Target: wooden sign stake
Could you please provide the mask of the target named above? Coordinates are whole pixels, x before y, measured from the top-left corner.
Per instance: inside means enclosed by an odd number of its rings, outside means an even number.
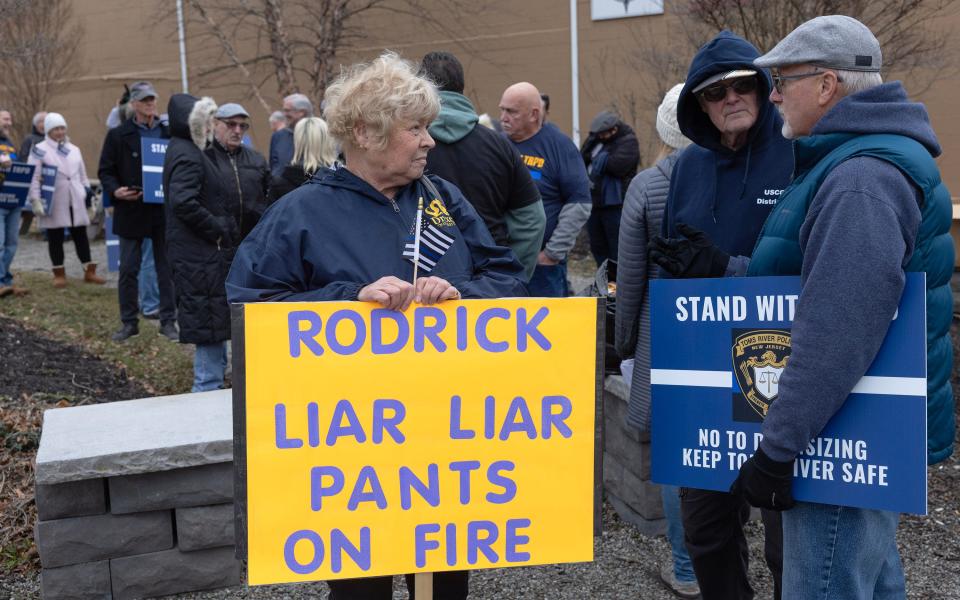
[[[429,573],[415,573],[415,600],[433,600],[433,573],[427,572]]]

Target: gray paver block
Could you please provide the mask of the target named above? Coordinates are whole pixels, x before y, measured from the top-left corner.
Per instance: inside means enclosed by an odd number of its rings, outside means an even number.
[[[108,480],[111,513],[122,514],[161,509],[208,505],[233,501],[233,463],[221,463],[195,467],[135,475],[112,477]]]
[[[605,453],[603,458],[604,462],[603,478],[604,488],[610,493],[618,498],[645,519],[655,520],[663,517],[661,493],[658,485],[647,480],[642,480],[637,477],[629,470],[615,457]]]
[[[94,562],[84,563],[56,568],[43,568],[41,574],[41,592],[43,600],[110,600],[112,597],[109,561],[105,560]]]
[[[39,484],[35,486],[35,498],[39,520],[49,520],[70,517],[94,515],[106,513],[106,504],[105,483],[103,479],[90,479],[56,484]]]
[[[240,562],[234,556],[233,546],[188,552],[182,552],[177,549],[114,559],[110,561],[111,567],[113,596],[115,600],[123,600],[149,597],[236,585],[240,583]]]
[[[40,444],[37,455],[36,482],[43,484],[158,471],[231,461],[233,448],[232,393],[230,389],[45,410]]]
[[[645,480],[650,479],[650,444],[637,441],[634,436],[630,436],[627,431],[630,427],[617,423],[612,423],[608,420],[605,425],[604,434],[604,451],[614,456],[630,471],[640,479]]]
[[[36,541],[43,568],[50,568],[102,560],[107,558],[165,550],[173,547],[173,530],[172,515],[169,510],[125,515],[114,515],[110,514],[62,519],[38,522],[35,533]]]
[[[189,551],[222,546],[232,546],[234,542],[234,506],[232,503],[188,508],[177,508],[175,513],[178,547],[181,551]]]
[[[622,429],[625,436],[637,442],[641,442],[641,435],[638,429],[628,425],[626,420],[628,408],[626,396],[620,396],[617,391],[625,392],[625,385],[620,377],[608,376],[606,380],[603,397],[604,408],[604,423],[606,428],[615,427]]]
[[[606,497],[621,519],[631,524],[641,533],[648,536],[665,535],[667,527],[665,518],[650,520],[643,517],[614,495],[608,493]]]

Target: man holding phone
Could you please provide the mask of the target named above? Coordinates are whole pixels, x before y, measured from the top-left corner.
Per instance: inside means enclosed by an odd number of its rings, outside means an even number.
[[[103,144],[98,171],[105,197],[113,208],[113,232],[118,236],[120,244],[120,273],[118,287],[121,327],[111,338],[115,341],[123,341],[139,333],[139,316],[138,283],[141,261],[141,246],[145,238],[152,239],[160,297],[160,334],[174,341],[179,337],[175,321],[175,308],[171,275],[165,248],[165,226],[163,204],[143,203],[141,137],[169,138],[168,128],[157,116],[157,95],[152,85],[146,82],[139,82],[131,86],[130,107],[134,114],[120,125],[109,131]]]

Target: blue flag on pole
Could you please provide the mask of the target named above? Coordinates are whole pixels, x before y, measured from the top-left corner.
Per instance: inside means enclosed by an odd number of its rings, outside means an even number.
[[[777,402],[780,373],[789,368],[791,324],[800,288],[798,277],[753,277],[716,279],[654,280],[651,284],[651,378],[652,389],[651,460],[652,478],[655,482],[702,489],[727,490],[739,472],[739,466],[753,454],[762,438],[761,425],[768,409]],[[926,515],[926,330],[925,273],[909,273],[900,305],[874,362],[835,415],[795,461],[793,493],[797,500]]]

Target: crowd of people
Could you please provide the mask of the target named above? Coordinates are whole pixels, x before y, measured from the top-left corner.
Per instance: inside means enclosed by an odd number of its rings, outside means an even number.
[[[684,81],[669,88],[652,120],[662,143],[656,159],[643,171],[636,133],[613,110],[597,114],[581,149],[548,120],[549,98],[528,81],[504,89],[497,119],[484,118],[464,94],[466,73],[450,52],[430,52],[417,65],[391,53],[347,69],[326,89],[321,117],[308,97],[292,93],[270,117],[272,135],[267,158],[244,142],[251,118],[242,105],[175,93],[160,116],[156,90],[147,82],[133,83],[110,119],[97,170],[120,247],[118,343],[138,334],[140,317],[158,318],[160,335],[195,346],[193,391],[222,388],[227,368],[231,302],[348,300],[374,302],[392,310],[467,298],[570,295],[565,260],[585,226],[596,264],[618,261],[615,347],[630,388],[627,423],[645,433],[651,430],[650,279],[799,274],[802,287],[792,330],[792,355],[762,426],[763,440],[728,492],[663,486],[662,498],[672,556],[663,562],[659,577],[678,597],[710,599],[752,599],[744,525],[752,507],[760,507],[765,533],[764,557],[773,576],[775,598],[904,599],[905,582],[895,540],[897,513],[794,501],[791,490],[794,459],[837,411],[876,354],[910,271],[927,272],[929,465],[950,457],[954,433],[949,279],[953,264],[950,199],[933,160],[941,151],[923,104],[910,102],[900,82],[883,83],[881,46],[868,28],[850,17],[826,16],[802,24],[765,54],[737,34],[722,31],[696,52]],[[101,285],[85,234],[92,194],[79,149],[70,143],[62,114],[38,113],[18,157],[36,166],[29,204],[48,240],[55,286],[64,287],[63,242],[68,231],[89,283]],[[163,169],[163,203],[144,202],[141,138],[168,139]],[[20,220],[19,209],[0,207],[0,296],[22,294],[9,273]],[[331,598],[390,598],[390,577],[331,582]],[[436,597],[465,599],[469,588],[467,571],[437,574]],[[7,167],[18,155],[9,137],[10,113],[0,110],[0,163]],[[41,202],[41,165],[58,167],[51,202]],[[420,198],[429,198],[428,218],[417,219]]]

